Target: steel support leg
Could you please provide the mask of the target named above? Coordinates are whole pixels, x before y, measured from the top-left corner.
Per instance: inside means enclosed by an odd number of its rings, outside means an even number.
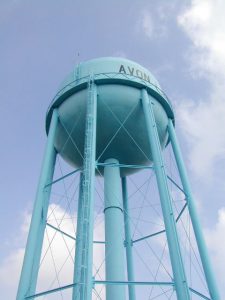
[[[91,78],[89,83],[87,105],[86,123],[85,134],[84,157],[82,183],[82,209],[81,222],[82,226],[79,232],[77,232],[77,235],[81,236],[81,247],[82,253],[80,250],[78,255],[76,255],[76,261],[75,265],[79,264],[81,259],[81,265],[79,271],[78,278],[80,278],[80,296],[79,300],[91,300],[92,296],[93,279],[92,276],[93,254],[93,243],[94,209],[94,192],[95,170],[96,148],[96,134],[97,112],[97,88],[92,78]]]
[[[104,169],[104,186],[105,208],[104,212],[105,214],[105,252],[106,276],[106,280],[113,281],[125,281],[125,275],[124,268],[125,270],[124,251],[123,224],[123,212],[122,193],[120,175],[120,171],[119,167],[114,167],[106,166]],[[106,300],[125,300],[125,286],[117,285],[106,285]],[[118,164],[118,161],[115,159],[108,159],[105,163],[113,163]]]
[[[127,271],[128,281],[132,282],[136,281],[134,279],[134,277],[133,258],[132,243],[130,227],[130,223],[129,206],[127,192],[127,188],[126,177],[122,177],[122,188],[123,198],[124,216],[125,236],[126,257],[127,259]],[[129,296],[129,300],[134,300],[136,299],[135,292],[135,286],[133,285],[128,285]]]
[[[162,156],[160,143],[157,129],[153,110],[151,96],[149,96],[147,92],[144,88],[142,91],[142,101],[146,124],[149,142],[152,156],[154,164],[154,168],[156,176],[160,197],[162,211],[164,220],[167,239],[171,262],[173,271],[176,292],[178,300],[189,300],[190,298],[189,290],[187,282],[180,249],[175,220],[172,207],[171,199],[168,187],[168,183],[163,160]]]
[[[173,120],[169,120],[168,131],[174,154],[179,172],[183,188],[186,195],[186,199],[188,206],[189,212],[193,227],[202,263],[210,295],[213,300],[218,300],[220,299],[218,290],[209,258],[208,256],[207,249],[202,232],[200,223],[198,218],[196,209],[195,204],[191,190],[187,174],[183,159],[181,152],[172,121]]]
[[[81,285],[79,284],[81,281],[81,274],[82,254],[82,226],[83,218],[82,220],[83,210],[83,205],[82,186],[83,181],[82,178],[83,174],[81,172],[80,177],[80,183],[79,194],[78,205],[77,218],[76,237],[76,243],[75,256],[74,273],[74,277],[73,282],[77,284],[73,288],[73,292],[72,299],[75,300],[79,300],[80,298],[80,291]]]
[[[45,151],[44,158],[35,201],[27,242],[21,274],[17,295],[17,300],[24,300],[27,295],[35,294],[38,273],[43,241],[44,234],[46,225],[46,221],[48,209],[51,186],[45,187],[48,183],[52,182],[54,171],[55,162],[56,156],[56,152],[54,146],[54,140],[57,126],[58,118],[58,114],[56,110],[54,110],[52,116],[51,123],[48,135],[47,143]]]

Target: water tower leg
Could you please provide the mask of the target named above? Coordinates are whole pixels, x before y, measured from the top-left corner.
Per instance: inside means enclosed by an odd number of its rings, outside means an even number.
[[[83,218],[82,220],[83,210],[83,206],[82,187],[82,172],[80,175],[80,183],[79,194],[78,205],[77,218],[76,237],[76,245],[75,256],[74,273],[74,277],[73,282],[78,284],[73,287],[73,291],[72,300],[79,300],[80,298],[80,291],[81,285],[79,285],[79,284],[81,280],[81,275],[82,255],[82,226]]]
[[[97,109],[97,87],[94,82],[94,78],[90,78],[88,89],[86,117],[85,138],[83,168],[81,179],[79,206],[79,219],[78,221],[79,225],[77,229],[78,245],[77,251],[75,257],[75,268],[77,268],[74,272],[75,280],[79,286],[79,295],[75,295],[76,289],[76,285],[73,291],[73,299],[80,300],[91,300],[92,296],[93,280],[92,276],[93,256],[93,236],[94,214],[94,183],[95,179],[96,139]]]
[[[127,271],[128,281],[132,281],[133,282],[135,281],[134,277],[133,258],[132,243],[130,225],[129,205],[128,201],[127,190],[127,186],[126,177],[122,177],[122,187],[123,199],[124,215],[125,235],[126,259],[127,257]],[[134,300],[136,299],[135,292],[135,287],[134,285],[130,285],[128,286],[129,296],[129,300]]]
[[[208,256],[207,249],[202,232],[200,223],[198,218],[196,209],[195,204],[191,190],[187,174],[183,159],[174,128],[172,120],[169,120],[168,130],[170,139],[172,146],[178,169],[180,176],[183,188],[186,195],[186,199],[188,206],[189,212],[193,227],[202,263],[210,295],[213,300],[218,300],[220,299],[218,290],[216,282],[209,258]]]
[[[23,264],[17,295],[17,300],[24,300],[26,296],[35,294],[38,273],[43,241],[44,234],[46,225],[46,221],[48,209],[51,186],[44,187],[51,182],[53,177],[55,164],[56,154],[54,147],[54,142],[55,134],[57,126],[58,118],[58,113],[54,109],[51,121],[45,153],[36,196],[29,232]]]
[[[152,105],[151,100],[151,96],[149,96],[147,92],[144,88],[142,91],[142,101],[146,124],[149,142],[153,159],[155,172],[160,196],[161,205],[165,226],[166,233],[170,255],[174,278],[175,286],[176,291],[178,300],[190,300],[189,288],[187,282],[180,248],[179,241],[177,233],[175,220],[172,207],[171,199],[168,187],[168,183],[163,160],[161,150],[158,133],[157,129]]]
[[[105,259],[106,269],[106,281],[125,281],[125,274],[124,270],[125,266],[124,251],[123,224],[123,212],[122,191],[121,186],[120,171],[119,167],[115,167],[105,166],[104,171],[104,189],[105,207],[104,211],[105,215],[105,253],[106,261]],[[108,284],[110,285],[106,285],[106,300],[125,300],[125,285],[112,285]],[[105,163],[110,163],[118,164],[118,161],[115,159],[108,159]]]

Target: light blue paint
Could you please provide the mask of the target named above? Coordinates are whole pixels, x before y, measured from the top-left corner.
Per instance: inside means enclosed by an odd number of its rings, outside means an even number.
[[[98,142],[96,145],[96,157],[99,163],[104,163],[105,160],[112,157],[118,160],[121,164],[146,166],[152,162],[151,151],[150,151],[142,108],[140,104],[140,88],[147,88],[149,93],[154,97],[154,112],[158,127],[161,147],[164,148],[168,142],[168,135],[167,131],[168,117],[173,118],[173,111],[168,99],[165,94],[161,91],[160,87],[153,75],[147,70],[138,64],[127,59],[107,57],[92,60],[85,62],[79,64],[79,80],[73,81],[73,75],[69,75],[68,82],[72,81],[67,85],[64,81],[62,90],[55,97],[49,108],[46,119],[46,127],[48,131],[49,121],[53,107],[58,107],[61,122],[57,128],[57,134],[55,142],[55,147],[60,154],[68,163],[76,168],[82,167],[83,163],[82,157],[84,148],[85,126],[86,102],[88,91],[89,74],[93,74],[95,78],[95,83],[98,87],[98,109],[97,132]],[[149,82],[137,76],[127,74],[130,70],[140,70],[144,74],[148,74]],[[129,136],[124,128],[119,129],[121,125],[119,121],[125,120],[130,113],[125,125],[126,129],[131,133],[135,143]],[[121,169],[122,175],[127,175],[138,171],[137,169],[131,168]],[[120,131],[108,146],[108,143],[118,129]],[[126,66],[126,73],[120,71],[121,65]],[[100,171],[103,171],[103,167],[99,166]],[[73,140],[69,138],[69,132]],[[121,145],[126,145],[126,147],[121,147]],[[145,152],[149,154],[147,158]],[[141,149],[137,146],[140,145]]]
[[[123,218],[123,207],[122,192],[120,176],[120,171],[119,167],[115,167],[105,166],[104,171],[104,189],[105,207],[104,211],[105,215],[105,247],[106,281],[125,281],[125,262],[124,251]],[[106,285],[106,300],[125,300],[125,286],[113,285]],[[105,163],[113,163],[118,164],[118,161],[115,159],[108,159]]]
[[[125,58],[117,57],[100,57],[102,58],[97,58],[83,62],[79,63],[74,69],[64,80],[59,88],[58,95],[59,96],[61,91],[70,89],[72,85],[70,84],[79,79],[79,83],[83,81],[82,77],[83,78],[87,78],[91,74],[97,75],[96,79],[103,78],[105,73],[117,75],[123,74],[134,78],[137,82],[141,79],[148,83],[152,84],[152,85],[161,90],[159,83],[152,73],[150,71],[139,64],[133,61],[129,60]]]
[[[42,247],[48,209],[49,199],[51,190],[51,186],[45,187],[48,183],[52,182],[54,171],[55,162],[56,156],[56,152],[54,148],[54,142],[58,120],[58,114],[56,108],[53,112],[48,137],[47,143],[45,151],[43,163],[36,196],[28,238],[26,248],[20,280],[17,295],[17,300],[24,300],[26,295],[27,296],[35,293],[40,260]]]
[[[90,77],[88,89],[86,114],[85,139],[84,152],[83,168],[82,185],[82,198],[83,204],[81,220],[82,226],[81,232],[82,234],[81,241],[82,239],[82,253],[78,254],[82,256],[81,265],[78,269],[81,273],[77,276],[81,279],[80,300],[92,300],[92,294],[93,280],[92,276],[93,254],[93,240],[94,206],[94,187],[95,175],[96,143],[96,133],[97,111],[97,88],[94,82],[94,78]],[[77,260],[80,261],[80,258]]]
[[[143,281],[137,281],[133,282],[127,281],[111,281],[97,280],[93,280],[93,285],[103,285],[120,285],[124,286],[128,285],[150,286],[162,286],[169,287],[167,286],[173,287],[174,285],[174,283],[173,282],[169,282]],[[55,293],[68,289],[72,288],[75,284],[73,284],[75,283],[63,286],[53,289],[39,293],[35,295],[32,295],[25,298],[27,299],[31,299],[40,297],[45,296],[50,294]],[[200,296],[200,295],[204,296],[202,294],[192,289],[191,289],[193,292]],[[203,298],[209,300],[211,300],[208,298]]]
[[[142,101],[149,141],[152,153],[154,165],[154,168],[156,176],[160,198],[165,227],[170,255],[174,278],[175,286],[176,291],[178,300],[189,300],[190,298],[189,290],[182,259],[179,243],[176,227],[176,224],[173,212],[170,194],[169,192],[166,173],[162,156],[160,143],[153,110],[152,105],[152,97],[148,95],[147,91],[144,88],[142,91]]]
[[[178,142],[172,121],[169,119],[168,129],[171,142],[174,154],[179,172],[183,188],[186,195],[186,199],[188,206],[190,216],[198,247],[199,252],[201,259],[210,295],[213,300],[220,300],[219,293],[214,275],[208,255],[206,244],[203,235],[198,217],[195,203],[190,186],[187,174],[182,155]]]
[[[31,225],[17,300],[24,300],[24,296],[34,295],[37,278],[51,186],[74,172],[68,174],[52,182],[56,152],[55,148],[67,162],[74,166],[82,167],[78,213],[77,234],[74,276],[74,283],[66,287],[73,287],[73,300],[91,300],[93,284],[98,283],[92,278],[93,250],[94,185],[96,166],[104,173],[105,195],[105,231],[106,263],[106,280],[101,282],[106,284],[106,294],[107,300],[125,300],[126,284],[129,290],[129,300],[135,300],[134,277],[132,254],[132,244],[130,231],[127,195],[125,177],[122,181],[123,191],[120,177],[138,171],[139,167],[148,168],[153,161],[157,180],[174,278],[174,283],[178,300],[189,300],[190,296],[181,254],[169,190],[161,152],[169,141],[168,126],[169,119],[169,125],[170,137],[173,129],[171,119],[174,120],[173,110],[168,99],[151,73],[136,63],[120,58],[101,58],[80,64],[68,78],[68,84],[64,82],[62,88],[57,94],[48,111],[46,121],[46,128],[49,133],[46,153]],[[196,214],[189,194],[189,208],[199,247],[208,284],[214,300],[219,300],[209,265]],[[190,191],[184,167],[179,153],[179,148],[174,150],[183,184],[185,194]],[[128,282],[125,281],[125,268],[123,222],[125,223],[125,243],[126,247]],[[59,122],[57,122],[56,106],[59,113]],[[178,147],[173,136],[173,147]],[[121,122],[128,116],[124,127]],[[164,232],[162,231],[145,237],[146,238]],[[123,201],[126,213],[123,215]],[[98,118],[97,115],[97,96],[98,98]],[[46,290],[45,294],[52,292]],[[72,130],[75,124],[76,130]]]
[[[122,177],[122,188],[123,198],[124,216],[125,236],[126,257],[127,261],[127,273],[128,281],[133,282],[135,281],[134,276],[133,257],[133,253],[132,249],[133,243],[131,238],[130,221],[130,215],[127,191],[127,186],[126,177]],[[134,300],[136,299],[135,290],[135,285],[130,284],[132,285],[128,285],[129,296],[129,300]]]
[[[82,220],[83,210],[83,204],[82,185],[83,181],[82,178],[83,176],[81,172],[80,177],[80,182],[79,195],[78,204],[77,217],[76,238],[75,262],[74,265],[74,274],[73,281],[75,284],[73,288],[72,300],[80,300],[80,295],[81,285],[79,284],[81,280],[81,274],[82,254],[82,235],[83,237],[82,230],[82,226],[83,218]]]

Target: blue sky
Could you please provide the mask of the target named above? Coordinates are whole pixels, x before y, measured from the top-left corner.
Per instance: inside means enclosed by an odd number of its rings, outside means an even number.
[[[222,292],[225,297],[224,281],[225,257],[225,246],[222,242],[225,228],[225,204],[224,200],[225,188],[224,182],[225,172],[225,107],[224,103],[225,61],[225,22],[224,18],[225,4],[220,0],[189,0],[130,1],[126,0],[104,1],[61,1],[57,0],[39,1],[2,0],[0,4],[0,53],[1,67],[0,71],[1,87],[0,91],[1,105],[1,116],[0,121],[2,129],[0,155],[1,163],[0,178],[1,210],[0,283],[1,289],[5,294],[4,299],[10,299],[16,290],[18,275],[13,281],[6,280],[7,269],[18,273],[21,256],[25,243],[27,217],[30,213],[35,194],[46,139],[44,126],[46,110],[61,81],[77,62],[103,56],[122,56],[135,61],[148,68],[154,74],[173,103],[176,115],[176,128],[181,144],[201,219],[208,243],[210,252]]]

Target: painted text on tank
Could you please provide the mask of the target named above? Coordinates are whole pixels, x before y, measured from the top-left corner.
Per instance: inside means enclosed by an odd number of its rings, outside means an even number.
[[[129,74],[129,75],[139,77],[139,78],[144,80],[150,83],[150,79],[149,75],[148,75],[144,72],[138,69],[136,69],[133,67],[121,65],[119,71],[120,73]]]

